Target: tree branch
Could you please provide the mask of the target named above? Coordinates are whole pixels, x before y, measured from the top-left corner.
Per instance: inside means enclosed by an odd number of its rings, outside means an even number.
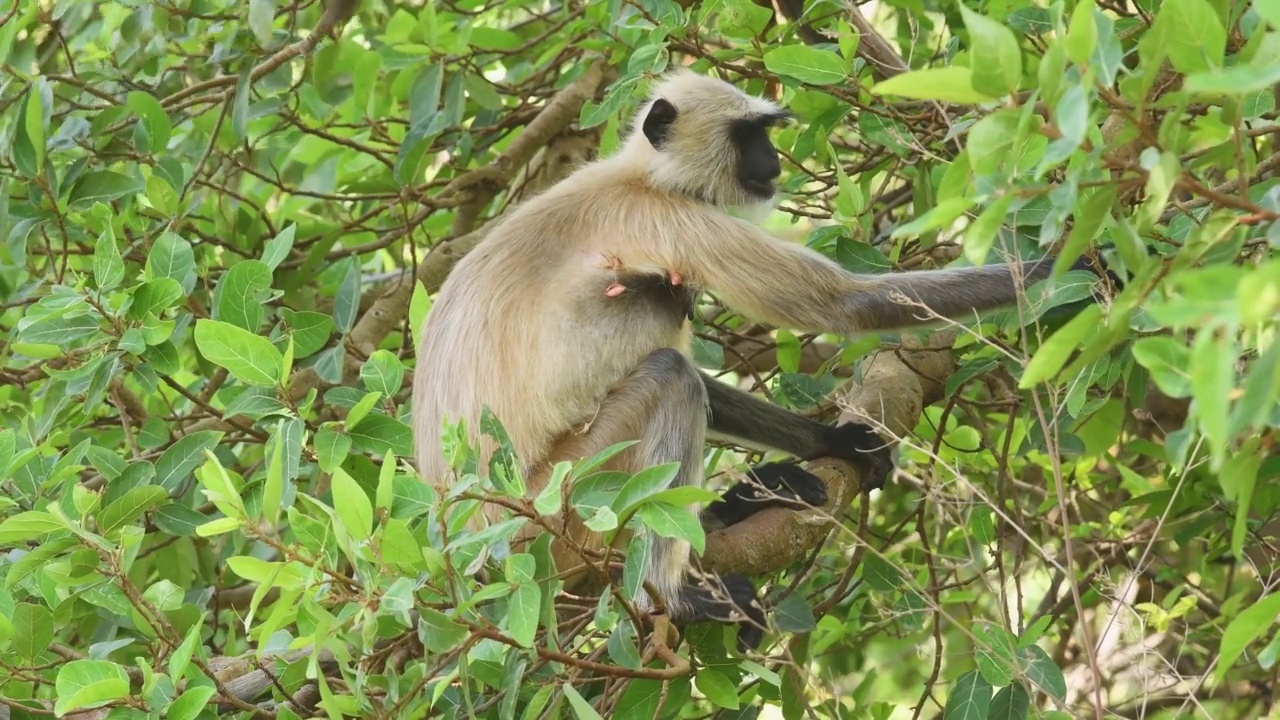
[[[862,479],[858,470],[846,462],[822,458],[809,463],[809,470],[826,482],[829,500],[824,508],[804,512],[775,508],[765,510],[738,524],[708,534],[701,563],[705,568],[721,573],[757,576],[777,571],[799,560],[823,541],[854,498],[860,494]],[[878,352],[868,358],[862,382],[850,381],[840,393],[838,403],[845,408],[837,422],[863,421],[882,428],[881,434],[899,438],[910,433],[918,421],[925,406],[941,398],[944,380],[954,371],[954,360],[950,347],[955,337],[955,330],[946,329],[933,334],[926,345],[904,338],[904,349]]]

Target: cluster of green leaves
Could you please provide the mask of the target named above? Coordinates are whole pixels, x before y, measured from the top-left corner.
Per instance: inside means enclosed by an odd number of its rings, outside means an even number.
[[[1064,682],[1066,663],[1084,667],[1111,611],[1111,588],[1139,565],[1158,594],[1133,608],[1163,639],[1156,651],[1207,670],[1199,705],[1225,717],[1248,709],[1259,689],[1232,680],[1268,677],[1280,655],[1280,591],[1260,580],[1275,563],[1264,535],[1280,505],[1275,429],[1280,425],[1280,268],[1274,84],[1280,76],[1280,16],[1270,2],[1144,0],[1133,14],[1094,1],[975,3],[892,2],[881,19],[912,67],[881,81],[859,51],[865,44],[838,3],[807,2],[799,22],[819,31],[816,41],[753,0],[620,0],[564,6],[508,2],[366,3],[342,32],[305,57],[290,54],[321,15],[319,3],[19,3],[0,30],[0,247],[0,690],[13,718],[101,707],[113,718],[250,716],[223,667],[228,656],[246,656],[276,674],[250,701],[286,718],[319,712],[333,716],[752,718],[768,703],[788,717],[902,718],[929,702],[949,720],[1091,715]],[[650,656],[629,611],[651,536],[682,537],[700,552],[706,538],[683,506],[713,497],[701,488],[666,489],[674,465],[627,474],[596,469],[618,447],[555,471],[550,487],[527,501],[508,446],[482,474],[456,427],[441,434],[464,480],[440,498],[412,473],[406,375],[432,293],[416,282],[397,322],[375,335],[380,278],[420,261],[423,248],[463,230],[448,182],[484,165],[522,133],[529,106],[577,77],[590,54],[602,55],[618,74],[577,119],[610,153],[652,75],[693,56],[697,70],[724,69],[751,93],[775,87],[799,120],[774,136],[789,160],[817,170],[783,177],[809,244],[856,272],[877,272],[958,246],[963,263],[986,263],[1002,252],[1033,254],[1062,239],[1056,277],[1031,291],[1027,307],[988,315],[978,329],[1017,338],[1001,344],[966,336],[943,406],[927,408],[902,465],[932,484],[921,497],[896,487],[877,498],[865,555],[847,532],[769,589],[783,645],[769,658],[736,656],[725,627],[691,628],[678,650],[688,667]],[[647,530],[625,544],[621,587],[588,603],[562,598],[548,535],[517,548],[513,537],[567,511],[612,540],[624,528]],[[879,338],[839,341],[822,373],[802,367],[808,337],[778,329],[773,397],[791,407],[812,407]],[[1090,304],[1092,274],[1066,268],[1098,248],[1125,285],[1107,305]],[[1154,435],[1127,419],[1155,389],[1186,412]],[[723,368],[739,317],[704,325],[698,360]],[[1122,672],[1101,691],[1109,707],[1124,708],[1148,686]],[[487,495],[510,506],[499,521],[477,533],[467,524]],[[985,388],[1011,376],[1031,400],[1016,409]],[[1074,603],[1059,602],[1062,583],[1079,585]],[[481,429],[505,444],[498,418]],[[1143,547],[1143,562],[1113,548]],[[709,471],[732,457],[713,451]]]

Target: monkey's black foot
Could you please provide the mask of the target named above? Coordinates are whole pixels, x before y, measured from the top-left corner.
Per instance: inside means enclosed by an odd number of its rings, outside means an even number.
[[[893,463],[891,451],[884,440],[867,424],[852,422],[830,429],[827,455],[847,461],[863,469],[867,474],[864,490],[882,489],[893,469]]]
[[[762,641],[767,623],[763,604],[753,583],[748,578],[738,575],[727,575],[718,577],[712,574],[699,584],[689,583],[684,587],[680,611],[671,618],[678,626],[704,622],[734,624],[738,626],[737,644],[739,651],[744,653],[759,647]]]
[[[801,510],[811,507],[819,507],[827,503],[826,485],[816,476],[794,463],[779,462],[762,464],[751,469],[747,480],[736,483],[723,494],[720,500],[709,506],[706,511],[724,527],[738,523],[766,508],[773,507]]]

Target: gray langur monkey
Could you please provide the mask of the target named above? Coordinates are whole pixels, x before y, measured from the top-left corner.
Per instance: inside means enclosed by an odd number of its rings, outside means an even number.
[[[455,479],[439,442],[444,421],[461,422],[484,470],[496,446],[480,429],[481,410],[487,406],[507,431],[531,496],[541,491],[557,461],[583,459],[622,441],[637,441],[601,468],[633,472],[658,464],[680,462],[673,485],[701,485],[704,479],[704,443],[708,433],[748,446],[779,450],[805,460],[821,457],[843,458],[867,469],[871,487],[881,487],[892,467],[888,450],[870,426],[854,423],[830,427],[706,376],[690,359],[692,303],[701,290],[712,290],[730,307],[755,320],[803,331],[851,334],[925,324],[917,309],[893,297],[899,293],[951,319],[1016,302],[1019,287],[1049,277],[1053,261],[863,276],[852,273],[806,246],[781,241],[727,208],[771,208],[782,166],[767,130],[790,116],[783,108],[721,81],[680,69],[659,81],[618,152],[591,162],[513,210],[452,270],[436,298],[417,353],[412,402],[417,469],[444,493]],[[643,573],[676,625],[708,621],[738,623],[740,648],[755,648],[763,636],[764,615],[753,583],[745,577],[709,577],[693,569],[688,542],[654,535]],[[731,525],[768,506],[820,506],[827,501],[824,483],[794,463],[768,463],[699,514],[706,528]],[[557,519],[557,530],[585,548],[601,549],[601,539],[571,510]],[[559,542],[552,552],[571,589],[586,565]],[[657,599],[645,592],[635,601],[641,611],[656,611]],[[531,522],[517,542],[539,532]],[[489,523],[501,511],[485,506]]]

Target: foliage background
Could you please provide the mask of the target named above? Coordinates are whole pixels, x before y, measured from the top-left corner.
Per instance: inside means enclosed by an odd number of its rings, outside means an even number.
[[[265,0],[16,0],[0,17],[0,549],[0,712],[17,719],[88,710],[76,717],[418,717],[1247,718],[1271,713],[1277,678],[1280,373],[1277,154],[1280,15],[1274,3],[1183,0],[783,2],[776,8],[743,0],[336,2]],[[784,100],[800,121],[778,132],[788,194],[769,227],[861,271],[907,270],[1059,249],[1065,262],[1102,250],[1125,289],[1065,273],[1029,306],[961,332],[935,401],[907,423],[897,481],[851,511],[824,545],[770,576],[779,627],[760,656],[727,655],[717,630],[701,628],[654,657],[617,599],[559,598],[540,554],[504,555],[495,536],[440,539],[442,501],[412,478],[407,418],[414,336],[444,275],[496,215],[597,152],[610,153],[652,75],[680,62]],[[698,361],[785,404],[833,418],[839,383],[857,384],[869,358],[894,356],[904,339],[812,337],[742,322],[709,298],[700,315]],[[485,545],[501,580],[484,589],[463,572]],[[746,457],[731,448],[708,459],[719,483]],[[1078,300],[1076,316],[1049,309]]]

